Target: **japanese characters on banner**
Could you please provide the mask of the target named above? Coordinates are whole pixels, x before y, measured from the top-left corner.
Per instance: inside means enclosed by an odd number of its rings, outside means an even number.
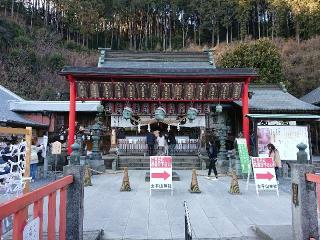
[[[172,157],[170,156],[150,156],[150,195],[152,190],[159,189],[167,189],[172,190]]]
[[[264,191],[273,190],[277,191],[278,196],[279,195],[278,190],[278,186],[276,178],[275,170],[273,160],[271,157],[253,157],[252,160],[252,164],[254,175],[256,187],[257,194],[259,195],[259,191]]]
[[[246,139],[244,138],[236,138],[237,148],[237,149],[239,156],[242,173],[248,173],[249,169],[248,167],[250,163],[250,159],[247,147]]]
[[[297,160],[297,156],[296,153],[298,152],[297,145],[302,142],[307,145],[306,151],[308,155],[308,160],[310,160],[309,138],[308,135],[308,126],[258,126],[258,135],[257,133],[258,141],[258,151],[259,157],[265,157],[269,155],[269,151],[267,145],[270,143],[274,144],[279,151],[280,156],[281,160]]]

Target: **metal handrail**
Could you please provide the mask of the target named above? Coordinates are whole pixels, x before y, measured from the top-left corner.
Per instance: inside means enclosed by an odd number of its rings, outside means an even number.
[[[189,212],[188,207],[186,201],[184,201],[185,217],[185,239],[188,240],[192,240],[192,235],[191,226]]]

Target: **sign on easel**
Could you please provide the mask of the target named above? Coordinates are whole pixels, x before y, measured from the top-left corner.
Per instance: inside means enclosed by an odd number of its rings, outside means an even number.
[[[274,165],[273,160],[271,157],[253,157],[252,160],[252,165],[254,174],[256,189],[257,195],[259,195],[259,191],[276,191],[278,196],[279,196],[278,185],[276,177]]]
[[[241,168],[242,173],[248,174],[247,173],[249,172],[249,168],[248,167],[250,163],[250,159],[248,151],[246,139],[244,138],[236,138],[237,148],[237,149],[239,156]]]
[[[152,190],[165,190],[169,189],[169,190],[173,191],[172,182],[172,157],[170,156],[150,156],[150,195]]]

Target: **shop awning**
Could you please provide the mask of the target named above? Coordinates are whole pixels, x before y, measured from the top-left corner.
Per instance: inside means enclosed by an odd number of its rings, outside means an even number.
[[[246,116],[250,119],[256,119],[261,120],[259,119],[268,120],[284,120],[303,121],[319,121],[320,119],[320,115],[306,114],[247,114]]]

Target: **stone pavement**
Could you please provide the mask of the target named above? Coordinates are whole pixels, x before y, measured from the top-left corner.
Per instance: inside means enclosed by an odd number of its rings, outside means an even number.
[[[290,193],[281,190],[279,199],[275,192],[262,192],[259,198],[256,194],[254,182],[251,180],[248,191],[245,191],[245,180],[239,180],[241,195],[232,195],[228,193],[231,177],[220,177],[218,181],[205,179],[206,171],[198,171],[198,180],[202,194],[192,194],[188,192],[191,180],[191,171],[178,171],[182,181],[173,182],[174,192],[172,197],[169,191],[154,192],[149,196],[149,183],[144,181],[145,171],[129,171],[132,192],[119,192],[123,174],[110,172],[102,175],[93,176],[92,180],[93,186],[85,188],[84,213],[84,230],[104,229],[104,239],[184,239],[184,214],[183,201],[187,201],[190,213],[191,224],[193,229],[193,239],[258,239],[252,229],[254,225],[275,226],[284,226],[291,225],[291,216]]]

